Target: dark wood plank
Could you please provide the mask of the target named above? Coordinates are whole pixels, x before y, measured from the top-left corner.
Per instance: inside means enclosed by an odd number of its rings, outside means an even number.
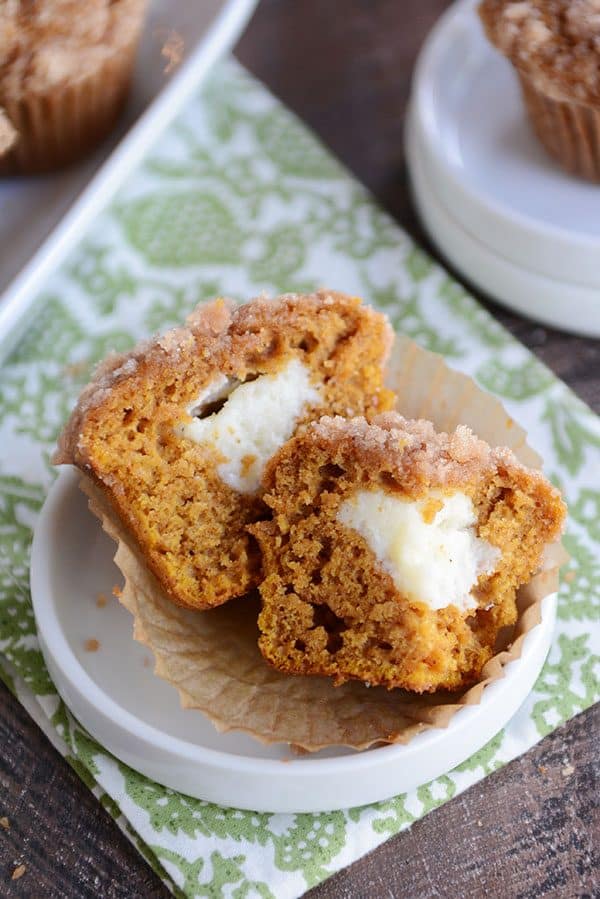
[[[528,753],[311,892],[311,899],[374,899],[378,897],[491,896],[497,897],[594,896],[600,892],[597,878],[600,824],[594,800],[598,791],[598,746],[600,711],[597,707],[568,723]],[[427,243],[410,202],[402,143],[403,123],[413,63],[424,36],[448,3],[443,0],[347,0],[343,4],[317,0],[263,0],[238,50],[239,58],[310,125],[389,210],[421,243]],[[0,829],[0,897],[164,897],[167,891],[109,817],[10,694],[0,684],[0,815],[10,818],[10,830]],[[573,337],[540,327],[492,306],[497,318],[600,412],[600,342]],[[21,880],[11,881],[11,873],[20,862],[28,867]]]
[[[600,815],[598,807],[599,771],[597,750],[593,742],[600,734],[600,708],[595,707],[552,734],[534,749],[426,817],[411,828],[308,893],[306,899],[350,899],[356,897],[453,897],[493,897],[497,899],[535,899],[548,896],[565,897],[598,896],[600,855]]]
[[[73,770],[62,758],[23,708],[0,681],[0,816],[9,819],[8,831],[0,826],[0,896],[39,899],[58,899],[64,897],[119,899],[133,896],[154,899],[171,895]],[[19,880],[11,880],[14,869],[24,863],[26,871]]]
[[[532,899],[544,896],[595,896],[600,889],[600,813],[597,799],[600,783],[597,747],[600,739],[600,707],[596,706],[553,733],[527,754],[502,769],[310,892],[306,899],[375,899],[379,897],[492,896],[496,899]],[[0,683],[0,782],[2,789],[0,815],[9,818],[10,830],[0,829],[0,897],[72,897],[114,899],[137,897],[156,899],[170,894],[18,703]],[[11,881],[12,872],[19,864],[26,864],[26,873],[17,881]]]

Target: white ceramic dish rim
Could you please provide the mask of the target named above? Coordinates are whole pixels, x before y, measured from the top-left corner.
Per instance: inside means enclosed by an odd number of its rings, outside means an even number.
[[[461,215],[465,217],[482,216],[494,234],[502,224],[511,228],[511,233],[506,235],[512,246],[518,246],[521,241],[533,239],[539,244],[541,238],[548,243],[547,259],[557,258],[556,254],[568,254],[572,257],[578,250],[586,260],[600,249],[600,240],[591,236],[575,235],[567,229],[532,218],[496,200],[478,193],[462,175],[462,169],[454,165],[443,149],[444,143],[438,132],[435,111],[436,74],[440,59],[452,38],[452,31],[473,27],[472,19],[476,14],[476,0],[459,0],[442,15],[426,38],[416,64],[413,81],[413,114],[424,134],[426,150]]]
[[[144,153],[181,110],[219,56],[234,44],[247,23],[259,0],[227,0],[198,45],[110,154],[70,208],[29,261],[4,291],[0,304],[0,362],[18,339],[26,324],[27,314],[37,302],[41,287],[48,276],[62,261],[96,215],[100,213]]]
[[[428,232],[445,257],[465,278],[502,304],[535,321],[588,337],[600,337],[600,307],[598,289],[549,277],[519,265],[495,252],[458,223],[430,188],[431,174],[426,168],[427,157],[409,111],[406,132],[406,154],[411,174],[413,196]],[[572,313],[577,308],[577,317]]]
[[[426,748],[443,744],[450,730],[467,729],[479,710],[496,701],[496,695],[499,691],[518,696],[521,703],[528,693],[518,689],[520,668],[530,653],[548,638],[554,627],[555,593],[544,601],[543,624],[537,626],[526,636],[521,657],[507,666],[504,677],[484,690],[481,704],[460,709],[446,729],[432,729],[418,735],[406,745],[390,745],[339,758],[315,759],[305,756],[284,765],[278,760],[258,759],[198,746],[167,734],[139,719],[123,708],[97,685],[77,659],[64,635],[49,586],[50,559],[57,531],[53,524],[54,510],[59,506],[65,492],[72,489],[79,476],[73,469],[67,469],[61,472],[48,494],[35,528],[31,559],[31,582],[32,600],[43,652],[82,703],[91,705],[110,721],[120,723],[134,738],[148,741],[153,747],[175,753],[195,763],[211,763],[220,768],[234,764],[239,771],[283,778],[292,773],[306,777],[331,773],[356,773],[372,767],[376,757],[380,761],[401,760],[420,753]]]

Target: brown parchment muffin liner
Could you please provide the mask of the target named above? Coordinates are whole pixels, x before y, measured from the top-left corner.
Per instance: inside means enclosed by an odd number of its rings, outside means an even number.
[[[600,181],[600,110],[590,106],[552,97],[537,88],[534,79],[519,71],[519,77],[523,96],[530,121],[537,136],[547,150],[566,170],[592,181]]]
[[[7,116],[2,107],[0,105],[0,157],[7,153],[9,149],[13,146],[17,138],[17,133]]]
[[[43,92],[30,92],[21,97],[2,96],[1,101],[5,114],[16,133],[16,139],[0,156],[0,174],[35,174],[58,169],[86,155],[112,130],[127,98],[138,41],[143,19],[140,14],[139,28],[128,44],[120,46],[97,67],[87,73],[74,77],[67,83],[53,86]]]
[[[97,487],[84,477],[81,485],[106,532],[118,543],[115,561],[126,581],[120,600],[134,618],[134,638],[151,649],[155,657],[155,673],[177,688],[183,707],[202,711],[219,731],[240,730],[265,743],[288,743],[307,752],[338,745],[361,749],[383,743],[407,743],[413,736],[431,727],[445,727],[460,706],[479,703],[485,686],[502,677],[504,664],[520,656],[524,635],[540,621],[541,599],[558,588],[558,566],[568,559],[559,543],[548,546],[543,570],[519,593],[520,616],[511,634],[505,634],[497,654],[484,666],[481,682],[461,692],[420,695],[350,682],[336,688],[328,678],[284,675],[269,667],[257,649],[259,599],[256,594],[231,601],[213,610],[197,612],[179,608],[167,598]],[[451,431],[462,422],[491,444],[509,446],[525,465],[539,467],[541,460],[527,444],[524,431],[511,419],[498,401],[477,387],[470,378],[448,368],[442,358],[425,351],[406,338],[397,338],[392,354],[387,382],[398,394],[398,410],[407,417],[428,417],[440,431]]]

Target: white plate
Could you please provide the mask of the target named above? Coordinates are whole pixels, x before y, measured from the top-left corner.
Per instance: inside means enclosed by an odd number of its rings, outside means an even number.
[[[522,267],[492,251],[488,245],[463,228],[448,211],[432,187],[432,180],[426,166],[424,153],[410,122],[407,126],[406,145],[406,156],[410,166],[412,194],[425,228],[444,256],[465,278],[502,304],[535,320],[576,333],[600,337],[600,290],[553,279]]]
[[[0,298],[0,357],[12,347],[27,324],[29,313],[50,271],[56,267],[93,218],[107,202],[163,128],[175,117],[219,57],[234,45],[259,0],[203,0],[199,3],[188,0],[152,0],[136,61],[131,96],[119,126],[92,157],[59,173],[27,178],[0,178],[0,292],[5,288],[28,259],[27,264]],[[184,37],[184,61],[169,80],[164,73],[166,61],[159,52],[171,30]]]
[[[410,114],[411,139],[426,181],[427,201],[442,207],[453,231],[459,230],[496,259],[488,272],[483,265],[473,272],[469,253],[456,253],[446,228],[429,221],[429,230],[455,266],[496,299],[526,314],[566,329],[600,335],[600,215],[600,187],[564,172],[549,156],[536,139],[529,124],[513,67],[486,40],[472,0],[461,0],[442,17],[426,40],[415,69]],[[534,288],[539,292],[531,301],[528,291]],[[414,161],[409,156],[411,175]]]
[[[455,767],[489,741],[512,717],[533,686],[549,650],[555,620],[556,596],[547,597],[543,605],[543,621],[526,636],[522,657],[507,667],[505,677],[485,690],[481,704],[459,710],[446,729],[425,731],[405,746],[388,746],[359,753],[341,748],[295,758],[286,746],[266,747],[242,733],[219,734],[200,712],[181,709],[176,691],[153,674],[149,651],[132,640],[132,619],[114,598],[102,609],[95,602],[98,592],[110,595],[111,587],[122,579],[112,561],[115,547],[89,512],[73,470],[63,470],[49,493],[35,530],[31,566],[33,604],[44,657],[52,679],[70,709],[95,738],[121,760],[156,781],[190,795],[228,806],[267,812],[310,812],[327,811],[383,800],[427,782]],[[85,641],[92,638],[100,641],[98,652],[85,651]]]

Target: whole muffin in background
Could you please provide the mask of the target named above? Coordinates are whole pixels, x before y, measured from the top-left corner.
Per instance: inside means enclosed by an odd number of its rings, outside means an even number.
[[[127,96],[136,49],[148,0],[39,0],[35,2],[0,0],[0,106],[16,135],[14,140],[0,152],[0,173],[32,173],[55,169],[82,157],[110,132]]]
[[[536,134],[548,151],[565,169],[591,180],[600,181],[600,0],[483,0],[478,9],[488,38],[512,63],[517,71],[529,117]]]

